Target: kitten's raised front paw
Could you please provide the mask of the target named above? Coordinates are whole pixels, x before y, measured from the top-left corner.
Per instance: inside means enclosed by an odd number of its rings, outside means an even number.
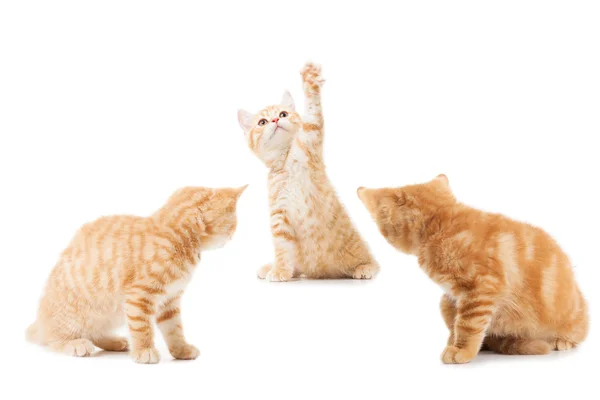
[[[170,349],[170,353],[175,359],[184,360],[194,360],[200,355],[200,351],[194,346],[186,343],[179,346],[176,346]]]
[[[310,90],[315,91],[322,87],[325,81],[322,77],[321,72],[321,66],[311,62],[307,62],[301,71],[302,78],[306,89]]]
[[[289,281],[293,276],[293,270],[284,269],[278,268],[272,268],[268,273],[266,276],[266,280],[270,282],[282,282]]]
[[[149,348],[145,348],[133,350],[131,353],[131,356],[136,363],[149,364],[157,364],[160,360],[160,354],[156,348],[151,347]]]
[[[376,264],[364,264],[355,268],[352,275],[352,279],[370,279],[375,277],[379,271],[379,266]]]
[[[461,349],[455,346],[451,345],[446,347],[441,357],[443,363],[448,364],[462,364],[470,362],[476,355],[476,353],[474,354],[465,349]]]
[[[267,275],[272,268],[272,264],[267,264],[263,266],[257,271],[257,275],[259,279],[265,279]]]
[[[63,351],[67,355],[79,357],[86,357],[90,355],[94,350],[94,346],[90,340],[84,339],[75,339],[77,340],[72,340],[65,344]]]

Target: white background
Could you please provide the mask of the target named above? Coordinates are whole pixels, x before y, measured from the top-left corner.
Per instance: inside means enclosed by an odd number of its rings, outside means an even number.
[[[297,398],[527,398],[597,398],[599,293],[599,197],[600,11],[596,1],[408,1],[404,2],[246,1],[231,2],[77,1],[45,1],[5,0],[0,3],[0,138],[2,278],[2,391],[16,391],[19,397],[54,394],[64,399],[146,398],[163,397],[292,399]],[[571,257],[579,283],[590,304],[592,328],[588,341],[575,351],[538,357],[481,356],[467,366],[443,366],[439,359],[448,335],[437,308],[441,291],[419,270],[416,259],[399,253],[384,241],[354,192],[358,186],[396,186],[429,180],[439,173],[446,173],[459,200],[539,225],[554,235]],[[178,186],[234,186],[251,184],[239,203],[239,230],[225,249],[206,254],[184,297],[184,323],[189,341],[201,348],[202,355],[194,362],[173,362],[160,338],[161,365],[136,365],[124,354],[99,353],[88,359],[68,358],[24,342],[24,330],[33,320],[43,285],[60,252],[81,224],[106,214],[151,214]],[[329,176],[383,269],[374,282],[339,281],[271,284],[255,279],[255,270],[272,257],[266,190],[266,169],[248,150],[235,116],[238,107],[254,111],[279,100],[284,89],[289,89],[302,107],[299,70],[308,58],[322,63],[326,80],[323,102],[327,127],[325,153]]]

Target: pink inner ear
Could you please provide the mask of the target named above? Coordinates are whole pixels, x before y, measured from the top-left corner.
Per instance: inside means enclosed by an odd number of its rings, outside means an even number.
[[[291,95],[288,91],[285,91],[283,96],[282,98],[281,105],[291,111],[295,111],[295,107],[293,99]]]
[[[238,110],[238,121],[240,125],[244,131],[248,131],[251,129],[251,125],[253,117],[253,115],[248,112],[244,110]]]

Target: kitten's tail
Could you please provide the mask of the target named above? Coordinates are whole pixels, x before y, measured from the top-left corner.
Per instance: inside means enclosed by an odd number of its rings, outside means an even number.
[[[36,321],[28,327],[25,333],[26,337],[26,340],[32,343],[34,343],[39,344],[41,341],[39,337],[39,333],[38,322]]]
[[[542,355],[550,353],[552,349],[551,345],[547,341],[541,340],[526,339],[511,337],[496,337],[490,336],[485,339],[484,344],[491,350],[500,354],[515,355]]]

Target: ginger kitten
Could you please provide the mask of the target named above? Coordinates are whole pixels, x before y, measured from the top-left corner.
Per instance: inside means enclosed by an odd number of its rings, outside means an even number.
[[[236,203],[245,187],[237,189],[213,189],[198,187],[186,187],[175,192],[164,206],[150,217],[122,216],[104,217],[85,225],[78,231],[68,248],[63,252],[48,281],[39,308],[36,322],[29,327],[27,334],[29,340],[73,356],[89,356],[96,346],[107,351],[130,351],[132,358],[139,363],[157,363],[161,357],[154,345],[152,321],[156,321],[172,356],[177,359],[195,359],[199,354],[198,349],[186,341],[183,332],[180,310],[180,298],[200,258],[200,251],[223,246],[232,236],[236,228]],[[114,335],[114,331],[126,322],[131,336],[130,346],[126,339]]]
[[[308,62],[301,72],[305,97],[306,115],[302,117],[297,113],[291,95],[285,92],[281,104],[267,107],[255,115],[242,110],[238,111],[238,119],[251,149],[269,167],[269,197],[271,212],[271,227],[275,250],[275,262],[259,269],[258,276],[273,281],[286,281],[294,277],[304,276],[310,278],[344,278],[369,279],[375,276],[379,268],[339,200],[326,174],[323,158],[323,146],[324,124],[321,106],[321,90],[323,83],[320,66]]]
[[[450,332],[448,344],[442,355],[443,363],[466,363],[473,359],[482,347],[504,354],[546,354],[553,350],[567,350],[582,342],[588,333],[588,319],[586,303],[576,283],[569,259],[554,240],[542,230],[530,225],[514,221],[501,215],[483,212],[457,202],[444,174],[428,183],[397,188],[370,189],[358,188],[358,194],[388,242],[401,251],[418,256],[419,265],[431,279],[445,289],[441,302],[441,312]]]

